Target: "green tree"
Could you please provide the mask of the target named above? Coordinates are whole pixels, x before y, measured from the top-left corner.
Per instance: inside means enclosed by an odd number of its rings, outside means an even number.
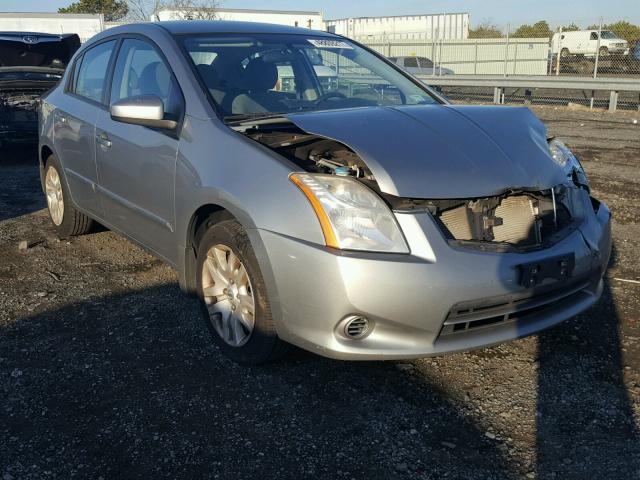
[[[497,26],[488,22],[484,22],[480,24],[475,28],[469,31],[469,38],[499,38],[503,37],[503,34]]]
[[[561,27],[562,31],[564,32],[575,31],[579,31],[580,29],[580,27],[574,23],[572,22],[571,24],[564,26]]]
[[[552,36],[552,32],[549,25],[547,21],[541,20],[532,25],[525,24],[520,26],[516,30],[512,35],[512,37],[519,38],[548,38]]]
[[[58,13],[74,13],[97,14],[103,14],[105,21],[116,21],[121,19],[127,15],[128,11],[128,5],[126,0],[79,0],[67,7],[59,8]]]
[[[637,42],[640,38],[640,26],[631,23],[627,21],[619,21],[617,22],[603,25],[601,30],[608,30],[613,32],[619,37],[626,40],[631,43]],[[590,29],[598,29],[598,25],[594,27],[590,27]]]

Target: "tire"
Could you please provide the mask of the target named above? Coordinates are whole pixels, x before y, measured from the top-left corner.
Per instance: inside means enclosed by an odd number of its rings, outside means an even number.
[[[601,56],[605,56],[609,55],[609,53],[608,48],[603,46],[604,47],[600,47],[599,51],[599,55]]]
[[[56,230],[57,237],[63,239],[84,234],[90,231],[94,223],[92,219],[76,209],[71,200],[69,193],[69,189],[63,174],[63,170],[58,159],[54,155],[50,155],[46,161],[44,169],[44,188],[50,218]]]
[[[568,48],[562,48],[560,54],[561,58],[567,58],[570,54],[570,52]]]
[[[236,220],[225,220],[218,223],[205,222],[203,231],[195,238],[200,238],[197,251],[196,270],[196,285],[204,320],[215,343],[225,355],[240,364],[255,365],[269,362],[279,358],[287,351],[288,345],[278,337],[272,315],[264,281],[256,257],[244,228]],[[253,317],[245,306],[253,304]],[[220,270],[225,270],[226,274],[219,274]],[[221,268],[232,264],[232,268]]]
[[[584,60],[578,64],[578,72],[582,74],[592,74],[594,71],[594,64],[588,60]]]

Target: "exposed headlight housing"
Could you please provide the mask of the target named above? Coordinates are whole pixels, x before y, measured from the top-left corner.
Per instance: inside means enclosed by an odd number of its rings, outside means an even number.
[[[319,220],[327,246],[348,250],[357,250],[396,253],[409,253],[409,249],[393,214],[381,198],[363,184],[351,178],[331,175],[297,173],[290,176],[291,181],[297,185],[310,202]]]
[[[577,183],[581,185],[588,186],[588,181],[583,168],[581,164],[577,158],[563,142],[556,138],[551,138],[548,143],[551,157],[556,163],[564,169],[568,177],[572,178]]]

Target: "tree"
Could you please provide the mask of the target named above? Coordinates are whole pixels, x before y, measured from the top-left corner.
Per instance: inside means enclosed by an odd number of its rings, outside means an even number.
[[[548,38],[552,36],[552,32],[547,21],[541,20],[532,25],[525,24],[520,26],[516,30],[512,35],[512,37],[517,38]]]
[[[98,14],[103,14],[105,21],[116,21],[121,19],[127,15],[128,11],[128,6],[126,0],[79,0],[67,7],[59,8],[58,13],[75,13]]]
[[[574,23],[572,21],[572,23],[566,26],[562,26],[561,28],[563,32],[575,31],[579,31],[580,29],[580,27]]]
[[[618,21],[618,22],[607,24],[602,25],[601,29],[611,31],[621,38],[626,40],[632,44],[640,39],[640,26],[631,23],[627,21]],[[599,26],[597,25],[588,26],[588,29],[598,30]]]
[[[127,19],[134,21],[147,21],[151,20],[154,13],[160,8],[162,3],[161,0],[127,0],[128,6],[128,10]]]
[[[212,20],[217,18],[218,0],[161,0],[158,5],[157,9],[166,9],[173,10],[176,18],[187,20]]]
[[[469,38],[500,38],[504,36],[498,27],[488,21],[486,21],[479,24],[476,28],[469,31]]]

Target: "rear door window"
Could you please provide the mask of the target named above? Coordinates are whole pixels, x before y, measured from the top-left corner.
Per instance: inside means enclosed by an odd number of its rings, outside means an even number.
[[[74,93],[99,103],[103,103],[103,97],[105,89],[108,68],[110,59],[116,44],[116,40],[111,40],[100,44],[87,50],[83,55],[74,88]]]

